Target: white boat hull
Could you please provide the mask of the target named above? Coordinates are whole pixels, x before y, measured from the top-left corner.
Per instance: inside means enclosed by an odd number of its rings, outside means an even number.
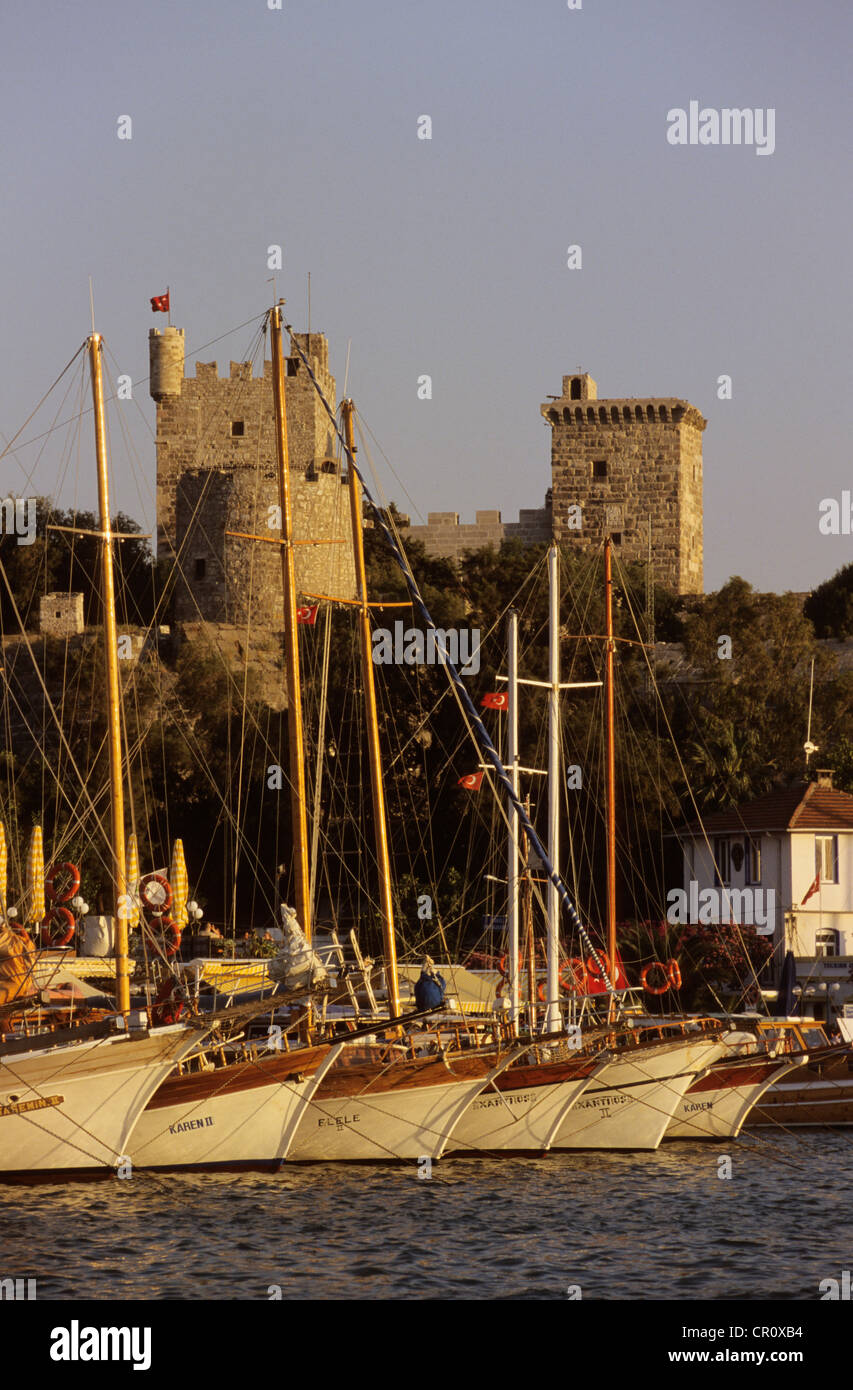
[[[180,1024],[151,1030],[142,1036],[120,1034],[23,1053],[8,1054],[0,1058],[0,1173],[11,1174],[97,1170],[115,1167],[126,1155],[135,1124],[151,1096],[176,1064],[199,1040],[199,1031]]]
[[[562,1121],[552,1142],[553,1149],[653,1150],[658,1147],[678,1105],[697,1074],[717,1060],[723,1050],[720,1043],[705,1038],[639,1050],[634,1056],[623,1056],[607,1064]]]
[[[264,1165],[278,1166],[284,1161],[304,1111],[343,1044],[285,1054],[270,1054],[253,1062],[244,1062],[216,1071],[170,1078],[139,1119],[130,1145],[133,1163],[140,1168],[159,1168]],[[264,1084],[257,1084],[266,1074],[272,1078]],[[166,1097],[177,1097],[171,1104],[162,1103]],[[181,1090],[189,1090],[190,1099],[182,1097]]]
[[[560,1065],[543,1063],[538,1066],[511,1067],[473,1100],[455,1128],[447,1151],[453,1153],[478,1152],[544,1152],[548,1150],[564,1118],[607,1063],[601,1062],[587,1069],[585,1075],[549,1082],[542,1080]]]
[[[445,1152],[459,1121],[473,1100],[522,1050],[516,1049],[497,1058],[455,1056],[447,1065],[432,1059],[361,1070],[356,1068],[349,1078],[344,1068],[337,1076],[334,1069],[328,1073],[318,1093],[305,1110],[288,1156],[290,1161],[384,1161],[440,1157]],[[334,1094],[344,1083],[348,1094]]]
[[[774,1067],[766,1065],[760,1069],[747,1063],[738,1070],[745,1076],[741,1084],[733,1084],[737,1079],[736,1075],[731,1078],[729,1084],[712,1086],[701,1081],[686,1092],[665,1132],[664,1139],[709,1139],[736,1138],[751,1111],[768,1089],[798,1064],[782,1061]],[[748,1079],[750,1070],[756,1073],[752,1080]],[[712,1076],[705,1079],[709,1083],[713,1080]]]

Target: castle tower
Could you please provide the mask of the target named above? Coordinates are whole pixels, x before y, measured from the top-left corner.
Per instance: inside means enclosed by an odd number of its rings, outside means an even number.
[[[596,547],[609,530],[622,562],[647,562],[651,524],[652,563],[656,578],[681,593],[703,592],[702,433],[707,423],[699,411],[685,400],[641,398],[598,399],[596,383],[588,374],[563,376],[562,395],[541,405],[541,414],[552,429],[551,458],[554,538],[561,541]]]
[[[157,556],[177,561],[175,620],[240,624],[251,622],[279,632],[283,626],[280,556],[278,546],[230,537],[230,531],[273,537],[279,536],[277,471],[271,362],[265,362],[262,376],[252,376],[252,363],[231,362],[229,376],[220,378],[216,363],[197,363],[194,378],[185,374],[183,329],[169,328],[149,333],[150,393],[157,402]],[[353,597],[355,585],[347,491],[336,459],[334,431],[301,359],[294,353],[286,359],[286,403],[294,537],[343,543],[298,547],[296,565],[298,590]],[[328,368],[328,345],[324,334],[294,334],[334,409],[336,386]]]

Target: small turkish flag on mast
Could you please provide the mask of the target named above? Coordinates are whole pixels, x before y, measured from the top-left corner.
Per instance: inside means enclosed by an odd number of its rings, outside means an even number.
[[[470,774],[458,779],[458,786],[468,790],[479,790],[484,776],[483,772],[479,772],[474,774]]]
[[[152,297],[150,301],[152,312],[169,312],[170,308],[170,297],[169,290],[163,295]]]
[[[508,707],[508,694],[505,692],[493,692],[483,695],[481,702],[481,707],[500,710]]]
[[[315,625],[319,604],[311,606],[303,606],[297,607],[296,611],[297,623],[311,625]]]

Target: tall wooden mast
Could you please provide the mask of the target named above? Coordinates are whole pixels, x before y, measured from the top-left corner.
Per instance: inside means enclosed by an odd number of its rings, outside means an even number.
[[[508,798],[507,888],[508,896],[507,924],[508,934],[509,1019],[514,1034],[518,1034],[520,1004],[519,985],[519,817],[514,801]],[[518,612],[511,608],[507,615],[508,679],[507,742],[506,764],[515,799],[519,797],[518,711]]]
[[[120,693],[118,666],[118,641],[116,620],[106,441],[101,363],[102,338],[94,331],[88,340],[94,412],[99,498],[103,612],[108,706],[108,731],[113,899],[115,918],[116,1003],[119,1012],[127,1014],[130,1008],[128,945],[128,920],[121,734]]]
[[[611,977],[615,983],[617,977],[616,958],[616,855],[615,832],[615,747],[614,724],[614,659],[611,538],[608,534],[605,540],[606,651],[606,726],[607,828],[607,935]]]
[[[351,462],[348,469],[350,507],[359,614],[359,629],[364,689],[375,836],[384,942],[386,978],[390,1017],[397,1017],[400,1012],[400,1006],[391,882],[383,778],[378,728],[369,609],[364,558],[361,489],[358,475]],[[355,453],[353,430],[353,402],[345,399],[341,406],[348,453],[353,457]]]
[[[308,849],[304,746],[296,607],[296,587],[291,505],[285,393],[285,376],[280,305],[275,305],[270,314],[272,360],[281,525],[281,561],[282,565],[286,671],[288,706],[289,774],[291,793],[291,810],[296,906],[299,921],[307,940],[311,940],[311,906]]]

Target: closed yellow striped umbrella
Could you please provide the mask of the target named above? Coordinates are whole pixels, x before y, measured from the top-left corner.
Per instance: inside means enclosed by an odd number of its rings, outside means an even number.
[[[137,836],[132,832],[128,839],[127,846],[126,889],[129,901],[128,922],[128,929],[138,926],[140,918],[140,913],[138,893],[139,874],[139,857]]]
[[[4,825],[0,821],[0,915],[5,916],[6,906],[7,884],[8,851]]]
[[[45,878],[42,831],[41,826],[36,826],[33,830],[27,857],[26,870],[27,901],[26,922],[30,924],[39,924],[45,916],[45,897],[44,884]]]
[[[176,924],[182,927],[188,923],[187,903],[188,899],[188,880],[182,840],[178,839],[174,843],[172,854],[170,877],[170,883],[172,891],[172,902],[171,915]]]

